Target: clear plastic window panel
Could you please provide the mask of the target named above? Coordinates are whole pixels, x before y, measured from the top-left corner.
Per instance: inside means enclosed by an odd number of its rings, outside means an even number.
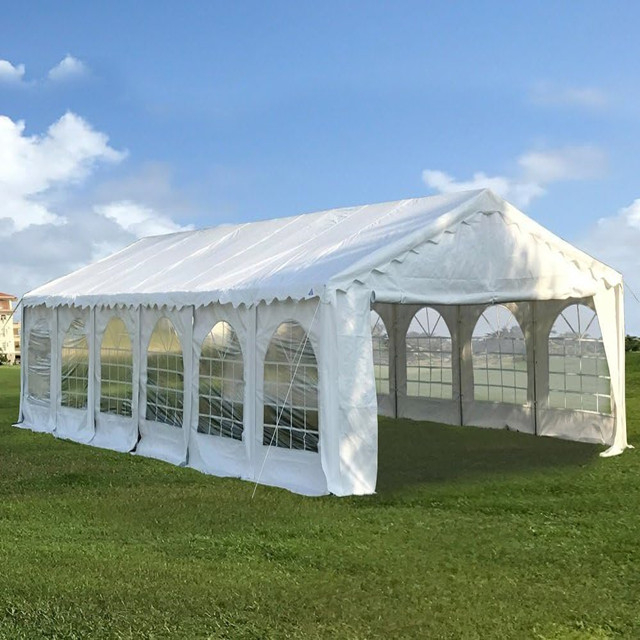
[[[550,333],[549,344],[549,406],[553,408],[566,409],[611,414],[611,382],[601,333],[597,317],[594,311],[585,305],[572,304],[561,312],[555,322]]]
[[[182,428],[183,418],[184,371],[182,348],[179,337],[172,322],[167,318],[162,317],[157,323],[150,340],[147,355],[147,397],[146,420],[167,424],[178,428]]]
[[[85,327],[84,320],[76,317],[72,322],[65,336],[61,351],[61,406],[79,409],[86,409],[88,398],[89,351],[87,338],[85,334]]]
[[[122,319],[114,317],[109,322],[105,330],[100,349],[101,372],[100,387],[101,391],[100,402],[100,411],[131,418],[132,412],[133,380],[133,358],[131,338]]]
[[[218,322],[212,329],[203,341],[199,367],[199,408],[198,431],[205,434],[221,436],[242,440],[243,426],[244,376],[242,351],[237,335],[228,322]]]
[[[318,371],[316,358],[310,341],[303,328],[295,322],[285,322],[278,327],[271,341],[265,357],[264,372],[264,424],[263,445],[317,452],[319,439],[318,410]]]
[[[50,400],[50,379],[51,357],[51,339],[47,323],[41,320],[29,331],[27,359],[27,385],[28,393],[27,397],[30,402],[41,405],[48,405]]]
[[[500,304],[486,308],[475,326],[472,339],[472,351],[474,386],[474,400],[479,401],[488,401],[522,405],[526,404],[528,382],[526,348],[523,332],[515,317],[509,309]]]
[[[433,308],[426,307],[419,310],[414,316],[407,331],[406,340],[406,362],[407,396],[446,399],[452,399],[453,395],[452,380],[452,342],[450,333],[442,316]]]
[[[378,394],[389,394],[390,390],[389,377],[389,338],[387,330],[383,321],[379,314],[372,310],[371,313],[371,328],[372,334],[373,356],[374,372],[376,384],[376,390]]]

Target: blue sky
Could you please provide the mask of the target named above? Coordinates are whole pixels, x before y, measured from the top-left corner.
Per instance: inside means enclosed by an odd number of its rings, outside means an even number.
[[[425,195],[468,186],[491,186],[550,229],[621,270],[640,297],[640,91],[637,34],[639,3],[401,2],[142,2],[18,3],[3,7],[0,35],[0,159],[0,194],[10,203],[3,235],[10,237],[16,253],[0,258],[7,279],[0,287],[19,293],[98,257],[147,233],[293,214],[339,206]],[[640,304],[628,300],[629,329],[640,334]]]

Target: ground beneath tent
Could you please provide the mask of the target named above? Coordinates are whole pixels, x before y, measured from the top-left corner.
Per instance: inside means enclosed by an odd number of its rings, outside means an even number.
[[[427,422],[379,418],[379,449],[378,492],[382,493],[428,483],[446,483],[458,480],[486,479],[547,469],[579,467],[594,461],[606,447],[534,436],[501,429],[483,429],[475,427],[459,427]]]

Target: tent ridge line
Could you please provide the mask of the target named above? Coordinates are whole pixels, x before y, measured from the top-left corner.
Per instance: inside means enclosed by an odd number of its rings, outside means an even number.
[[[438,238],[447,231],[453,234],[457,233],[457,227],[471,218],[486,210],[475,204],[478,200],[482,201],[490,191],[482,190],[449,211],[439,216],[427,230],[421,229],[399,239],[388,248],[377,251],[344,270],[332,276],[329,281],[334,281],[344,277],[350,272],[354,272],[354,279],[365,277],[371,273],[374,268],[384,267],[403,254],[408,253],[413,249],[432,240],[434,244],[438,243]],[[359,263],[369,263],[375,260],[376,254],[383,254],[392,251],[394,245],[398,246],[399,255],[389,258],[380,264],[364,269],[364,272],[357,273]]]
[[[438,245],[445,234],[450,235],[456,235],[461,225],[471,226],[472,219],[482,216],[488,216],[496,214],[502,215],[502,211],[490,209],[476,209],[467,216],[454,222],[450,226],[435,232],[433,236],[421,241],[418,241],[412,246],[398,255],[379,265],[370,269],[369,273],[379,273],[383,275],[387,273],[388,267],[392,264],[403,264],[410,254],[421,255],[417,248],[424,244],[431,244]],[[360,284],[365,284],[361,277],[353,280]]]

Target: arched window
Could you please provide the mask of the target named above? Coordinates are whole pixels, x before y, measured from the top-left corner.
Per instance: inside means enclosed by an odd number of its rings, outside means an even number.
[[[551,330],[549,340],[549,406],[555,408],[597,412],[605,414],[611,414],[611,382],[601,333],[596,313],[584,304],[571,304],[560,313]]]
[[[147,355],[147,396],[146,419],[167,424],[178,428],[182,427],[183,414],[184,368],[181,344],[174,326],[168,318],[164,317],[158,320],[151,337]]]
[[[370,315],[371,319],[371,324],[373,351],[374,372],[376,384],[376,390],[378,394],[389,394],[390,390],[389,377],[389,338],[387,330],[383,321],[377,312],[372,310]]]
[[[243,359],[241,347],[237,335],[229,323],[221,321],[214,326],[203,341],[199,367],[199,410],[198,431],[202,433],[227,437],[242,441],[243,427],[243,410],[244,392]]]
[[[310,341],[304,329],[295,322],[289,321],[281,324],[273,335],[265,357],[264,370],[264,421],[263,444],[273,446],[317,452],[319,436],[318,421],[318,372],[316,358]]]
[[[89,351],[83,319],[77,318],[72,321],[64,339],[61,351],[61,406],[79,409],[86,409],[88,400],[88,385]]]
[[[525,339],[521,328],[511,311],[501,304],[486,308],[480,317],[474,329],[472,340],[472,352],[474,383],[474,400],[516,404],[525,404],[527,400],[527,364]]]
[[[27,354],[27,380],[28,400],[36,404],[47,405],[50,400],[51,342],[48,325],[45,320],[40,320],[29,331]]]
[[[133,365],[132,344],[130,336],[122,319],[114,317],[108,323],[103,336],[100,353],[101,370],[100,387],[100,412],[128,417],[132,416],[133,378]]]
[[[449,330],[443,318],[434,308],[424,307],[415,314],[411,322],[406,335],[407,396],[452,399],[452,389],[452,342]]]

